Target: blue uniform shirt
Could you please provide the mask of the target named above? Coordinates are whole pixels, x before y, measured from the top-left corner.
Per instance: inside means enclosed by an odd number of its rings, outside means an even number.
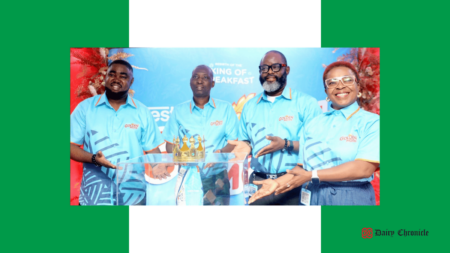
[[[304,93],[285,88],[281,96],[277,97],[273,103],[268,101],[266,93],[264,92],[247,102],[244,107],[241,116],[240,123],[239,140],[246,140],[250,141],[253,148],[252,155],[256,155],[262,148],[271,143],[265,136],[276,136],[293,141],[299,141],[299,133],[302,127],[316,116],[321,114],[322,112],[316,99]],[[280,150],[251,160],[251,168],[257,172],[264,173],[281,173],[296,166],[298,159],[298,155],[294,152],[283,152]]]
[[[357,101],[351,105],[340,110],[335,110],[330,107],[330,111],[326,112],[312,120],[309,124],[306,125],[300,134],[300,143],[299,162],[307,171],[326,169],[348,162],[356,160],[360,160],[379,163],[379,115],[365,111],[358,106]],[[370,182],[373,178],[373,174],[371,177],[353,181],[365,181]]]
[[[227,140],[237,140],[238,124],[237,116],[231,105],[227,102],[210,98],[209,102],[204,105],[204,109],[197,107],[193,99],[189,101],[180,104],[175,107],[164,129],[163,134],[164,140],[173,144],[173,138],[179,136],[181,145],[182,139],[185,134],[189,139],[192,135],[195,139],[195,145],[198,146],[198,135],[205,140],[205,153],[213,152],[226,146],[227,144]]]
[[[128,96],[126,104],[120,106],[119,110],[116,112],[107,99],[106,95],[102,94],[87,99],[81,102],[76,108],[71,115],[70,124],[70,142],[79,145],[84,145],[84,150],[94,154],[101,151],[110,162],[115,165],[120,161],[123,161],[137,157],[142,156],[144,151],[150,151],[156,148],[165,142],[162,137],[151,113],[145,105],[134,99]],[[115,170],[103,167],[97,167],[91,163],[83,163],[83,174],[79,200],[81,205],[111,205],[115,204],[116,194],[116,175]],[[145,198],[145,189],[139,189],[141,184],[123,183],[121,191],[124,204],[129,205],[138,203]]]

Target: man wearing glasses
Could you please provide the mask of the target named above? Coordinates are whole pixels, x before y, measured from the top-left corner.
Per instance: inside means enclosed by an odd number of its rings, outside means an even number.
[[[299,145],[299,134],[302,127],[316,116],[322,113],[316,99],[304,93],[299,92],[287,87],[287,75],[291,72],[285,57],[281,52],[272,50],[266,53],[260,63],[260,81],[264,92],[247,102],[242,111],[240,122],[239,141],[229,141],[230,144],[236,145],[234,152],[246,152],[252,154],[251,167],[254,171],[250,178],[250,183],[255,182],[263,191],[268,184],[262,180],[273,180],[285,174],[287,169],[291,169],[297,166]],[[285,193],[277,195],[273,194],[249,204],[260,205],[299,205],[299,188]]]

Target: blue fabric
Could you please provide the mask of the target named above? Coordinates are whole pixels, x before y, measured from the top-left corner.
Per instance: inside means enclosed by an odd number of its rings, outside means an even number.
[[[244,107],[241,115],[239,133],[239,140],[246,140],[251,141],[253,157],[260,150],[271,142],[265,136],[277,136],[283,139],[285,138],[292,141],[299,141],[299,133],[303,126],[322,113],[320,108],[316,99],[304,93],[296,91],[286,87],[281,96],[277,97],[273,103],[267,100],[267,96],[264,92],[247,102]],[[298,159],[298,155],[294,152],[282,152],[280,150],[273,153],[251,159],[251,168],[257,172],[264,173],[281,173],[296,166]]]
[[[372,186],[369,182],[321,182],[318,184],[309,183],[307,189],[311,191],[311,205],[375,205],[375,195],[374,190]]]
[[[198,134],[204,141],[205,153],[211,153],[226,146],[228,140],[237,140],[238,120],[235,112],[231,105],[227,102],[211,98],[203,109],[196,106],[193,99],[175,106],[168,122],[167,122],[163,132],[163,136],[166,141],[173,144],[173,137],[179,137],[181,142],[185,134],[189,139],[192,135],[195,139],[195,145],[198,146]],[[184,185],[179,187],[185,192],[186,205],[203,205],[203,197],[202,182],[197,168],[189,168],[185,166],[186,172],[184,180],[183,178]],[[147,184],[147,192],[156,198],[147,198],[147,204],[156,205],[160,204],[167,205],[171,205],[169,196],[163,200],[159,200],[156,196],[162,197],[168,195],[172,196],[172,193],[176,187],[172,181],[176,182],[178,180],[174,179],[167,183],[159,185]],[[166,188],[169,192],[162,193]],[[162,194],[156,194],[157,192],[161,192]]]
[[[163,132],[164,139],[168,142],[173,143],[173,138],[178,136],[180,139],[181,144],[185,134],[189,139],[192,135],[195,139],[195,144],[198,145],[198,134],[202,139],[205,138],[205,152],[209,153],[227,146],[227,140],[236,140],[238,132],[238,120],[235,112],[230,103],[216,99],[210,98],[209,102],[202,109],[196,106],[193,99],[176,106],[173,111],[168,122],[167,122]]]
[[[380,132],[379,119],[379,115],[365,111],[355,102],[351,105],[340,110],[331,109],[314,119],[301,130],[300,137],[300,146],[298,163],[303,165],[304,169],[308,171],[325,169],[337,166],[350,161],[360,160],[379,163],[379,136]],[[373,176],[353,181],[371,182]]]
[[[177,177],[174,177],[165,183],[159,185],[155,185],[148,183],[147,182],[146,195],[146,205],[162,205],[171,206],[176,205],[176,192],[175,192],[177,181]]]
[[[149,151],[155,149],[164,142],[162,137],[151,113],[145,105],[134,99],[128,96],[126,104],[122,105],[116,112],[110,104],[105,95],[99,95],[86,99],[77,106],[71,115],[70,124],[70,142],[79,145],[84,145],[84,150],[94,154],[101,151],[110,162],[115,165],[119,162],[137,157],[142,156],[144,151]],[[80,192],[80,196],[79,200],[81,205],[111,205],[115,204],[116,196],[116,175],[115,170],[103,167],[99,168],[90,163],[83,163],[83,175]],[[127,185],[122,185],[121,197],[121,203],[128,205],[139,203],[144,200],[145,192],[145,184],[131,183]]]

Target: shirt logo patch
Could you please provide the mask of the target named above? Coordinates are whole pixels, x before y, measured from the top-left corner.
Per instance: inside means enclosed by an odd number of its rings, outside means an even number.
[[[279,121],[292,121],[294,117],[292,116],[287,115],[283,117],[281,117],[280,116]]]
[[[125,128],[136,129],[138,129],[139,125],[137,124],[131,123],[133,124],[125,124]]]
[[[216,121],[210,123],[211,126],[215,126],[213,125],[218,126],[219,126],[223,124],[223,121],[216,120]]]
[[[357,136],[355,136],[351,134],[347,135],[349,136],[342,136],[340,139],[340,141],[353,142],[357,142]]]

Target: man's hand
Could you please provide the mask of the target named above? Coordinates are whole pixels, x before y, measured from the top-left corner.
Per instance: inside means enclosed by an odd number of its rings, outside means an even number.
[[[267,180],[259,181],[253,181],[253,183],[258,185],[262,185],[261,189],[260,189],[250,198],[249,203],[250,204],[256,201],[257,200],[270,195],[275,192],[275,191],[279,186],[279,184],[275,181],[271,179],[265,179]]]
[[[266,136],[266,139],[271,141],[271,143],[260,150],[255,156],[255,158],[257,158],[266,154],[275,152],[276,151],[280,150],[284,147],[285,143],[284,139],[279,138],[281,137],[273,136]]]
[[[244,159],[246,153],[247,155],[251,154],[251,147],[246,142],[242,141],[228,140],[228,142],[230,145],[234,145],[234,149],[230,152],[236,155],[236,158],[234,158],[230,160],[231,162],[235,161],[239,161]]]
[[[152,173],[154,178],[160,180],[165,179],[168,177],[170,177],[170,175],[167,170],[167,165],[162,163],[160,163],[155,166],[156,167],[152,167]]]
[[[102,152],[103,151],[98,151],[95,158],[96,162],[102,166],[109,168],[117,169],[116,168],[116,166],[112,164],[112,163],[107,160]]]
[[[230,152],[235,153],[244,153],[249,154],[251,153],[251,149],[249,145],[243,141],[232,140],[228,140],[228,143],[235,146],[233,150]]]
[[[276,191],[275,195],[281,194],[289,191],[302,185],[307,182],[311,180],[311,177],[308,172],[298,166],[297,166],[293,168],[295,169],[285,171],[289,174],[294,176],[291,180],[286,183],[284,183],[277,188]]]

